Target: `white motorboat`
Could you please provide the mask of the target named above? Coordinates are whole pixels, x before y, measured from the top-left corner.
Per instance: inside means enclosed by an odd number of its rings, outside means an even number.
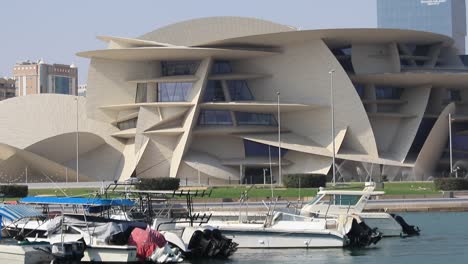
[[[36,243],[18,244],[16,240],[10,239],[2,239],[0,242],[0,258],[2,261],[2,263],[15,264],[35,264],[50,263],[54,259],[53,255],[47,253],[41,250],[38,250],[39,247],[45,249],[50,248],[50,243]]]
[[[318,218],[308,217],[282,212],[275,212],[267,215],[266,220],[262,222],[248,221],[250,222],[228,221],[209,221],[210,225],[222,231],[225,236],[233,239],[233,241],[239,244],[238,248],[332,248],[352,246],[359,247],[367,246],[377,243],[382,236],[378,233],[373,231],[364,224],[358,217],[342,215],[336,218]]]
[[[301,215],[306,216],[323,218],[336,216],[342,214],[351,214],[358,215],[370,228],[375,228],[385,236],[390,236],[413,235],[419,234],[419,229],[409,225],[399,216],[383,212],[363,212],[368,200],[374,197],[383,195],[384,191],[375,191],[375,184],[367,184],[363,191],[343,190],[325,190],[321,188],[316,197],[301,208]]]

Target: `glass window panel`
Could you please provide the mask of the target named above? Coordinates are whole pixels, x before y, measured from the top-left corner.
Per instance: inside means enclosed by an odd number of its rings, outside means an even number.
[[[140,103],[147,102],[147,84],[145,83],[137,83],[137,87],[136,94],[135,103]]]
[[[376,86],[375,90],[377,99],[400,99],[402,91],[402,88],[392,87],[380,86]]]
[[[55,76],[55,93],[60,94],[70,94],[70,78],[61,76]]]
[[[212,67],[211,73],[214,74],[224,74],[231,73],[232,71],[229,61],[215,61]]]
[[[229,91],[231,98],[232,101],[249,101],[254,100],[253,96],[245,80],[228,80],[227,83]]]
[[[168,76],[187,75],[193,75],[195,74],[197,70],[199,65],[199,61],[163,61],[161,62],[162,74],[164,76]]]
[[[199,125],[232,125],[232,121],[231,114],[229,111],[219,110],[202,110],[201,112],[200,110],[199,121]]]
[[[244,140],[244,146],[245,156],[248,157],[267,157],[271,156],[272,158],[276,157],[277,159],[279,152],[279,148],[277,147],[272,146],[248,140]],[[281,156],[283,156],[287,153],[287,149],[282,148],[281,151]]]
[[[276,120],[272,114],[258,113],[238,112],[236,112],[236,117],[238,126],[239,125],[263,125],[272,126],[277,125],[277,124]]]
[[[178,102],[187,101],[189,93],[190,92],[192,87],[192,83],[159,83],[158,86],[158,90],[159,102]]]
[[[204,97],[204,102],[227,101],[225,99],[224,92],[223,90],[221,81],[217,80],[209,80],[206,87]]]
[[[128,120],[117,123],[117,127],[121,130],[131,129],[132,128],[136,128],[137,122],[137,118],[133,118],[133,119]]]

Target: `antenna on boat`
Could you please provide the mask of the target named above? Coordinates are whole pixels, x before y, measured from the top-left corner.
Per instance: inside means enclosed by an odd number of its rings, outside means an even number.
[[[60,188],[49,176],[42,171],[41,172],[48,180],[54,184],[56,188],[60,190],[64,195],[68,197],[68,195],[63,191],[64,190]]]

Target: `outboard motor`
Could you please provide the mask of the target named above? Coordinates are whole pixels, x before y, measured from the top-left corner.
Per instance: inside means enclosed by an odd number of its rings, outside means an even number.
[[[193,257],[219,257],[226,258],[232,255],[237,249],[238,244],[229,239],[222,235],[218,229],[212,229],[208,228],[202,229],[194,229],[186,228],[183,232],[192,232],[188,245],[188,249],[189,249]]]
[[[353,218],[352,226],[350,231],[348,232],[347,236],[349,240],[349,247],[366,247],[371,245],[376,244],[380,241],[382,237],[382,233],[378,232],[376,228],[372,229],[363,221],[358,222],[357,218]]]
[[[409,225],[401,216],[395,214],[391,214],[391,215],[401,226],[404,234],[408,236],[417,236],[420,234],[420,230],[419,227],[413,225]]]

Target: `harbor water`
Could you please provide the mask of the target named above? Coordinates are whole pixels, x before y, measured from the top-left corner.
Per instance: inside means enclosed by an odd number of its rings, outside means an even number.
[[[421,236],[405,238],[385,238],[376,245],[365,249],[276,249],[272,250],[252,249],[239,249],[229,260],[205,260],[195,261],[191,263],[202,263],[219,264],[252,263],[259,264],[263,263],[276,264],[297,263],[301,264],[310,263],[325,263],[329,264],[340,263],[354,263],[365,264],[369,263],[388,264],[402,263],[449,264],[468,263],[468,213],[429,213],[400,213],[408,223],[417,225],[422,229]]]

